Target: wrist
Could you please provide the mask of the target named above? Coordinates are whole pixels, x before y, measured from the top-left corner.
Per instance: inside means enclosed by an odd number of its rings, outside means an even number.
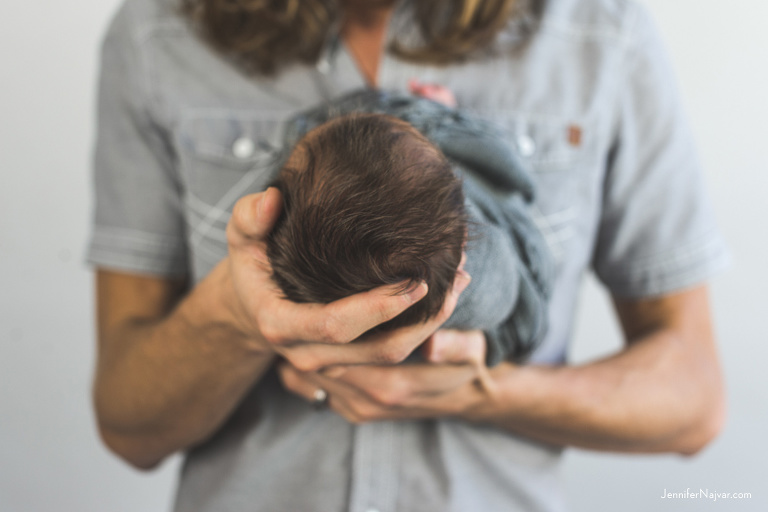
[[[475,392],[468,406],[460,416],[467,421],[482,423],[491,423],[521,412],[535,402],[535,374],[541,368],[537,367],[519,366],[512,363],[503,362],[488,370],[488,384],[476,381],[473,385]]]
[[[489,369],[485,368],[484,372],[480,372],[477,377],[465,383],[459,390],[459,394],[454,396],[451,415],[466,421],[479,423],[486,422],[487,412],[494,409],[499,397],[499,387],[495,377]]]
[[[200,284],[196,290],[197,300],[192,308],[188,309],[185,316],[186,322],[194,329],[211,337],[229,340],[247,352],[262,356],[275,354],[270,345],[265,341],[247,314],[237,295],[230,270],[230,263],[229,258],[224,258]]]

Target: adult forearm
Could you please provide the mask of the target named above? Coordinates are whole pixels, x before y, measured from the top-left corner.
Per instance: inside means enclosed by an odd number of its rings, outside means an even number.
[[[425,282],[402,291],[405,283],[383,286],[326,304],[298,304],[285,299],[273,279],[266,251],[266,239],[280,212],[281,196],[275,188],[241,198],[235,206],[227,228],[229,255],[179,303],[179,281],[98,270],[98,354],[94,393],[97,417],[104,440],[116,452],[138,467],[151,467],[167,455],[205,440],[222,424],[241,399],[266,371],[276,354],[307,372],[330,366],[401,362],[451,315],[460,294],[469,282],[469,277],[459,272],[440,312],[429,321],[366,338],[358,343],[349,343],[378,325],[393,319],[428,293]]]
[[[114,451],[137,467],[152,467],[169,454],[204,440],[222,424],[245,394],[263,374],[273,359],[272,351],[259,349],[229,325],[222,292],[227,286],[221,281],[229,277],[222,264],[168,315],[161,319],[136,318],[102,330],[100,337],[109,339],[102,340],[94,385],[94,398],[100,430],[105,441]]]
[[[718,433],[724,417],[724,400],[718,364],[708,351],[691,351],[688,343],[673,331],[658,331],[634,342],[619,354],[586,365],[553,367],[500,365],[491,372],[497,387],[496,394],[492,399],[483,401],[466,415],[467,419],[492,423],[515,433],[552,444],[576,446],[589,449],[630,452],[674,452],[690,454],[699,450]]]

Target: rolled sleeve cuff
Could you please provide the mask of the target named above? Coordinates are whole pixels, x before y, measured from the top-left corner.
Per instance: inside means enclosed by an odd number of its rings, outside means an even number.
[[[95,267],[126,271],[133,273],[148,274],[169,277],[185,276],[188,272],[185,243],[182,238],[116,228],[96,227],[87,246],[86,262]]]
[[[730,254],[722,238],[719,235],[681,246],[673,252],[625,265],[623,269],[600,275],[602,281],[615,296],[632,298],[661,295],[690,288],[707,281],[730,266],[731,259]]]

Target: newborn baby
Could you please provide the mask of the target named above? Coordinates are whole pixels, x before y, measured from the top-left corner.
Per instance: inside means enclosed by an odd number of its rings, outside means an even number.
[[[429,291],[424,298],[378,329],[389,329],[423,321],[438,313],[457,271],[466,237],[467,225],[462,184],[441,152],[407,122],[381,114],[354,114],[334,119],[309,132],[296,146],[274,184],[283,194],[284,212],[271,234],[267,252],[273,269],[273,277],[288,298],[296,302],[329,302],[382,285],[406,282],[410,286],[425,281]]]
[[[390,329],[426,320],[438,312],[452,284],[466,243],[468,272],[474,277],[444,328],[484,329],[488,343],[488,365],[493,365],[507,358],[523,359],[544,335],[552,267],[543,239],[526,211],[533,196],[533,182],[493,127],[431,101],[375,91],[363,91],[349,95],[295,117],[288,125],[284,139],[291,150],[274,183],[284,196],[284,210],[269,239],[267,252],[273,268],[273,277],[288,299],[298,302],[329,302],[382,285],[406,282],[406,287],[425,280],[430,290],[425,298],[377,329]]]

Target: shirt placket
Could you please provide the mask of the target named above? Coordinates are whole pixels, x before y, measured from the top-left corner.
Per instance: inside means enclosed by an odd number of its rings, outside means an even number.
[[[354,434],[349,512],[396,512],[398,490],[402,432],[403,426],[397,423],[385,421],[355,426]]]
[[[400,466],[400,460],[403,431],[403,425],[393,422],[377,422],[356,426],[353,431],[353,444],[350,474],[350,485],[349,512],[396,512]],[[326,88],[325,95],[332,97],[367,86],[354,61],[340,41],[335,41],[327,50],[319,62],[317,68]],[[384,56],[379,72],[379,84],[390,84],[392,72],[390,57]]]

